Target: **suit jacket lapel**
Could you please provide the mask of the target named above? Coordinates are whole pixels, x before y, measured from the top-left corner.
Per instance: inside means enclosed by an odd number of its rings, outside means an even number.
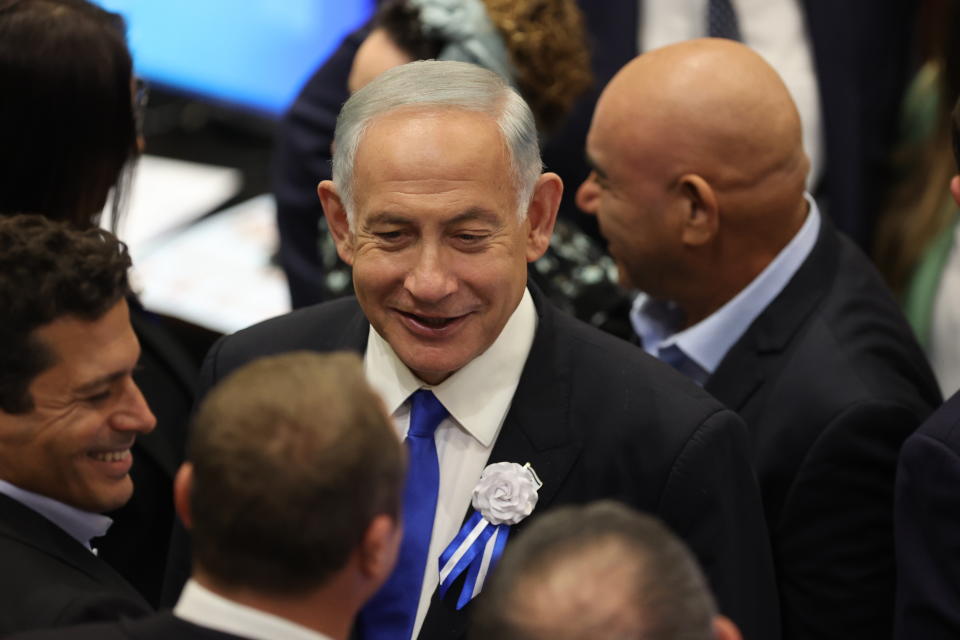
[[[817,241],[810,254],[782,291],[758,317],[724,357],[717,369],[705,384],[705,389],[734,411],[742,414],[744,408],[763,386],[768,376],[766,369],[775,356],[784,350],[817,306],[827,290],[823,283],[833,277],[836,267],[839,241],[834,226],[827,217],[821,214],[821,226]],[[752,421],[745,416],[749,426]]]
[[[143,604],[146,610],[151,609],[136,590],[102,560],[100,560],[80,543],[51,521],[6,495],[0,494],[0,535],[14,539],[45,554],[56,557],[77,571],[82,573],[99,583],[117,590],[131,599]]]
[[[570,426],[569,402],[570,368],[569,350],[565,348],[562,327],[558,327],[557,313],[532,284],[530,289],[538,311],[538,328],[511,407],[491,452],[489,463],[502,462],[530,463],[543,483],[534,514],[549,507],[581,450],[581,442]],[[461,584],[455,584],[441,601],[436,590],[419,636],[431,640],[461,638],[466,634],[470,604],[458,612],[455,607]],[[521,523],[511,528],[511,537],[525,525]],[[472,508],[467,508],[464,521],[472,514]]]

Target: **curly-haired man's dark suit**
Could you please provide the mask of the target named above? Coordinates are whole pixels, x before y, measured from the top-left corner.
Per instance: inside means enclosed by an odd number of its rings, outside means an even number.
[[[142,616],[150,612],[150,608],[137,591],[109,566],[62,529],[31,509],[0,493],[0,565],[4,577],[0,582],[0,636],[27,629],[64,626],[83,622]]]

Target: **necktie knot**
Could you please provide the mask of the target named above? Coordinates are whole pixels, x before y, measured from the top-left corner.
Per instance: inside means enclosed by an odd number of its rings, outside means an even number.
[[[707,32],[710,37],[723,38],[742,41],[738,17],[735,9],[732,0],[709,0],[707,10]]]
[[[432,438],[438,426],[448,414],[446,409],[435,396],[432,391],[421,389],[411,395],[411,415],[407,437]]]

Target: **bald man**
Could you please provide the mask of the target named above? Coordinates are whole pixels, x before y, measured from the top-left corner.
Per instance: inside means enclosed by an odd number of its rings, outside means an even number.
[[[747,421],[777,568],[785,638],[847,638],[890,637],[894,590],[892,495],[897,453],[903,441],[941,400],[927,363],[890,295],[865,257],[822,216],[804,186],[809,163],[802,147],[800,120],[789,93],[775,71],[750,49],[734,41],[702,39],[665,47],[636,58],[616,75],[601,95],[587,140],[587,155],[594,171],[577,192],[578,206],[597,217],[624,286],[640,291],[629,318],[644,349],[702,385]]]

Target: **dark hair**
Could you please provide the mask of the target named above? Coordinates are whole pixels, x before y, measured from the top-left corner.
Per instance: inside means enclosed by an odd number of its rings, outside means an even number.
[[[119,209],[127,179],[120,180],[124,167],[139,153],[132,92],[132,61],[126,44],[124,19],[84,0],[21,0],[0,5],[0,211],[4,213],[40,213],[84,228],[95,223],[113,187],[114,220]]]
[[[479,597],[473,618],[470,638],[508,640],[585,640],[599,637],[644,640],[710,640],[716,607],[700,569],[689,550],[657,520],[609,500],[585,506],[558,508],[538,518],[510,544]]]
[[[187,456],[194,468],[191,501],[193,551],[195,565],[221,584],[278,595],[303,593],[319,586],[345,564],[350,554],[359,545],[373,518],[382,513],[399,520],[400,496],[405,466],[401,444],[379,400],[364,379],[361,362],[355,354],[296,352],[257,360],[232,373],[205,398],[194,421]]]
[[[414,60],[436,59],[446,44],[443,39],[425,33],[419,21],[420,9],[410,5],[404,0],[386,0],[380,6],[374,18],[374,26],[383,29],[395,44]]]
[[[591,87],[593,81],[582,15],[574,0],[482,0],[488,15],[503,39],[516,73],[517,90],[529,104],[541,132],[549,132],[557,128],[567,115],[578,97]],[[387,0],[380,6],[373,25],[382,28],[394,43],[414,60],[434,59],[440,55],[446,44],[442,38],[426,34],[420,22],[420,9],[404,0]]]
[[[131,263],[126,246],[109,232],[96,228],[81,231],[71,228],[67,223],[54,221],[40,215],[0,216],[0,409],[10,414],[32,411],[33,402],[28,392],[29,385],[36,376],[54,363],[54,354],[32,335],[36,329],[64,316],[74,316],[91,321],[99,319],[128,293],[127,271]]]

